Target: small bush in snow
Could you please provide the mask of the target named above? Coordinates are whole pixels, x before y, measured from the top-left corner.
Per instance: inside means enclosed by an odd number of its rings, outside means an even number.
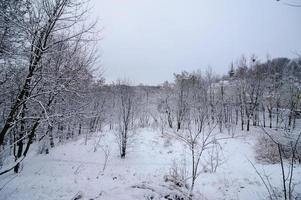
[[[276,143],[275,143],[267,136],[265,135],[258,138],[255,148],[256,155],[256,159],[261,162],[264,163],[271,164],[275,164],[280,162],[279,151]],[[289,142],[288,141],[284,141],[282,146],[283,154],[283,159],[287,159],[291,158],[292,154],[292,148]],[[295,161],[299,163],[301,162],[301,144],[299,144],[297,148],[297,150],[294,156],[295,157]]]
[[[188,173],[186,167],[186,163],[184,159],[183,161],[179,163],[175,161],[173,161],[173,164],[171,168],[170,169],[169,174],[164,176],[164,180],[165,182],[169,182],[176,186],[177,187],[181,187],[179,188],[185,187],[183,188],[189,189],[189,184],[188,186],[187,181]]]

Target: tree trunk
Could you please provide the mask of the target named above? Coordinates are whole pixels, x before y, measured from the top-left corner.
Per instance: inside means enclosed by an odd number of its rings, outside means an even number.
[[[277,144],[280,161],[282,174],[283,191],[284,195],[284,199],[287,200],[287,193],[286,184],[286,180],[284,168],[283,164],[282,149],[281,145],[279,144]]]
[[[127,140],[126,136],[122,136],[125,138],[122,138],[121,154],[121,157],[122,159],[125,158],[126,154],[126,150]]]
[[[20,140],[17,143],[17,154],[15,156],[15,161],[16,161],[22,156],[23,150],[23,143],[24,137],[23,139],[24,133],[26,128],[25,127],[26,125],[24,119],[25,118],[26,104],[24,104],[21,115],[22,118],[20,128],[20,133],[18,139]],[[14,172],[17,173],[19,172],[20,163],[17,163],[15,167],[14,168]]]
[[[177,130],[178,132],[181,128],[181,122],[179,120],[177,123]]]
[[[276,106],[277,104],[276,111],[276,131],[279,127],[279,102],[277,102]]]
[[[263,108],[263,112],[262,110],[263,116],[263,126],[266,127],[266,123],[265,114],[265,106],[261,107]]]
[[[17,161],[19,157],[20,158],[22,156],[23,148],[23,139],[20,139],[22,140],[18,141],[17,145],[18,149],[15,161]],[[16,163],[18,164],[14,167],[14,172],[17,173],[19,172],[19,169],[20,163]],[[20,134],[20,138],[24,137],[23,136],[23,134]]]
[[[270,109],[272,108],[268,109],[269,115],[269,123],[270,121],[269,127],[272,128],[272,109]]]
[[[15,123],[14,122],[20,107],[24,102],[23,101],[23,100],[28,98],[29,94],[29,90],[33,74],[33,70],[34,69],[30,70],[25,80],[24,86],[23,87],[21,91],[17,97],[16,101],[13,105],[9,114],[7,118],[4,126],[0,133],[0,146],[3,145],[5,135],[8,133]],[[30,67],[29,69],[31,69]]]
[[[170,128],[173,128],[173,126],[170,112],[168,112],[168,123]]]
[[[235,120],[235,124],[238,125],[238,119],[239,111],[236,107],[235,112],[235,116],[236,114]]]
[[[241,121],[241,129],[243,132],[244,128],[244,111],[243,104],[241,99],[241,95],[240,97],[240,107]]]
[[[50,147],[53,148],[54,148],[55,145],[54,144],[53,129],[53,127],[49,125],[48,128],[49,133],[48,131],[49,137]]]

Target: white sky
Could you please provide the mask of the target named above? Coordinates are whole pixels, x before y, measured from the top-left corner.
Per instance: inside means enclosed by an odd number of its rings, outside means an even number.
[[[103,28],[102,35],[102,40],[99,45],[101,52],[101,64],[105,71],[104,76],[108,82],[121,78],[130,80],[135,83],[154,84],[161,83],[166,80],[173,80],[173,73],[178,73],[184,70],[189,71],[200,69],[206,69],[209,64],[215,73],[223,74],[228,71],[230,62],[237,60],[243,54],[247,56],[254,54],[264,61],[268,53],[272,57],[284,56],[289,57],[296,57],[296,52],[301,53],[301,8],[293,8],[275,0],[92,0],[93,10],[93,15],[99,19],[98,27]]]

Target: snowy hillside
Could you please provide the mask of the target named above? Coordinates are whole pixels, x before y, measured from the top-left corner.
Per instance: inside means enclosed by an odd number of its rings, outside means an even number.
[[[47,155],[38,155],[34,147],[25,162],[21,173],[17,174],[10,173],[2,177],[0,183],[1,189],[0,200],[37,200],[41,199],[48,200],[94,199],[115,200],[153,199],[167,199],[167,195],[176,191],[169,182],[164,182],[164,176],[168,175],[174,159],[183,158],[186,151],[183,145],[177,141],[161,134],[154,129],[137,129],[137,135],[129,150],[128,157],[120,159],[119,154],[113,133],[108,131],[104,136],[99,133],[90,138],[86,146],[83,139],[58,146]],[[268,196],[267,191],[249,161],[255,162],[253,149],[257,133],[253,131],[249,133],[242,132],[235,138],[222,141],[222,163],[215,173],[207,173],[203,171],[200,175],[195,190],[201,199],[243,199],[247,200],[264,199]],[[256,164],[256,168],[260,171],[270,175],[272,184],[281,186],[280,165],[264,165]],[[106,145],[111,146],[107,164],[103,172],[105,157]],[[301,165],[295,168],[296,177],[301,177]],[[300,183],[295,189],[301,191]],[[100,144],[96,145],[100,138]]]

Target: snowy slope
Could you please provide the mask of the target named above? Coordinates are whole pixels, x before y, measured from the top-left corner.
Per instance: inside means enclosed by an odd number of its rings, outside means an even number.
[[[49,155],[39,155],[33,150],[25,160],[22,171],[18,176],[11,173],[1,177],[0,184],[1,189],[0,194],[0,200],[36,200],[40,199],[49,200],[70,200],[77,196],[87,199],[124,200],[147,199],[148,194],[154,193],[153,189],[163,193],[168,187],[162,178],[168,173],[174,159],[182,157],[185,150],[182,144],[173,139],[165,138],[157,131],[150,129],[139,129],[125,160],[118,157],[118,149],[112,132],[108,132],[100,141],[102,146],[108,146],[110,153],[109,160],[106,168],[103,172],[104,154],[100,147],[95,153],[94,147],[99,137],[96,133],[85,146],[84,139],[68,143],[54,148]],[[202,194],[204,199],[263,199],[267,196],[267,192],[251,165],[248,159],[255,163],[253,148],[256,137],[256,132],[250,134],[242,133],[241,137],[222,141],[224,161],[216,173],[201,173],[194,191]],[[272,177],[271,183],[281,186],[280,165],[266,165],[256,164],[257,170],[264,171]],[[301,177],[301,169],[299,165],[295,170],[296,177]],[[294,189],[301,191],[300,184]]]

